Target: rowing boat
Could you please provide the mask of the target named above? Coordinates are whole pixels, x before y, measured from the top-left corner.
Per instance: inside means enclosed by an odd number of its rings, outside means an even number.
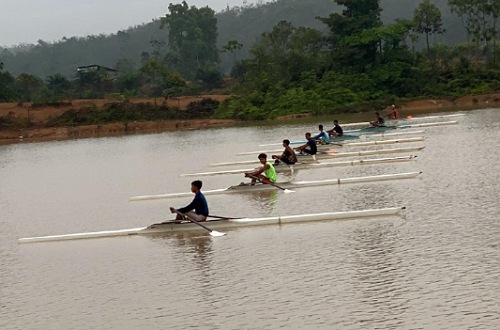
[[[375,126],[349,130],[345,130],[344,133],[375,132],[390,130],[397,129],[402,129],[415,128],[424,127],[441,126],[458,124],[458,121],[446,121],[444,122],[436,122],[430,123],[412,124],[395,125],[387,126]]]
[[[406,172],[408,173],[403,173],[356,177],[332,179],[313,181],[300,181],[275,183],[285,189],[304,188],[331,185],[337,185],[355,183],[361,183],[392,180],[415,178],[423,172]],[[272,185],[259,183],[255,184],[246,183],[246,184],[235,185],[227,188],[202,191],[205,196],[236,193],[254,192],[276,190],[276,187],[272,186]],[[162,199],[186,197],[191,197],[193,193],[186,193],[175,193],[137,196],[130,197],[128,201],[138,201]]]
[[[403,135],[422,134],[426,131],[422,130],[418,130],[416,131],[408,130],[404,130],[406,131],[392,132],[393,131],[387,132],[382,132],[375,134],[363,134],[359,135],[359,137],[364,139],[381,138],[399,136]],[[272,143],[268,144],[260,144],[259,147],[266,147],[282,145],[282,143]],[[335,139],[337,138],[332,138],[330,145],[337,145],[343,141],[337,140]],[[299,143],[303,144],[307,141],[293,141],[289,143],[292,144],[299,144]]]
[[[464,116],[466,114],[462,113],[457,114],[444,115],[428,116],[418,117],[406,118],[402,118],[394,120],[388,120],[391,121],[402,121],[428,119],[440,119],[454,117]],[[342,127],[346,127],[361,126],[370,125],[370,122],[357,122],[353,123],[347,123],[342,125]]]
[[[352,142],[341,144],[318,144],[317,146],[318,150],[328,150],[336,146],[345,146],[352,147],[371,146],[380,145],[397,144],[406,143],[421,142],[425,140],[425,138],[421,136],[417,137],[398,139],[378,140],[372,141]],[[272,150],[266,150],[245,152],[237,153],[236,156],[250,155],[262,153],[275,153],[282,152],[283,149],[276,149]]]
[[[458,124],[458,121],[447,121],[443,122],[424,123],[416,124],[410,124],[389,126],[367,127],[358,129],[348,130],[344,130],[344,133],[357,133],[362,134],[359,136],[364,136],[368,137],[372,133],[378,133],[386,131],[392,131],[398,129],[422,128],[428,127],[437,126],[453,125]],[[303,140],[294,141],[290,142],[290,144],[304,144],[308,141]],[[265,144],[260,146],[266,146]]]
[[[422,146],[416,147],[398,148],[370,150],[351,152],[338,152],[333,151],[329,152],[318,153],[312,157],[309,155],[304,155],[298,154],[297,157],[301,163],[306,162],[315,162],[316,160],[336,158],[347,157],[353,157],[373,155],[384,154],[400,153],[415,152],[423,150],[426,147]],[[213,167],[228,166],[237,165],[254,164],[258,162],[258,160],[250,160],[246,161],[241,161],[227,162],[213,163],[209,165]]]
[[[280,173],[287,172],[292,172],[296,170],[309,169],[323,168],[345,166],[368,165],[410,161],[417,157],[411,155],[409,156],[404,156],[388,158],[380,158],[356,160],[349,161],[333,162],[302,163],[291,165],[281,165],[275,166],[276,172]],[[245,169],[240,169],[220,171],[202,172],[183,174],[179,175],[182,177],[194,177],[205,176],[220,175],[241,174],[247,172],[255,171],[255,168],[247,168]]]
[[[406,207],[390,207],[392,208],[371,209],[339,212],[331,212],[307,214],[295,215],[275,216],[256,218],[248,218],[224,220],[211,220],[202,223],[205,225],[216,229],[227,228],[232,228],[250,226],[295,223],[334,220],[341,220],[366,218],[398,215]],[[148,235],[161,233],[178,232],[188,232],[201,230],[199,226],[190,222],[178,224],[171,222],[160,224],[154,224],[146,227],[142,227],[119,230],[112,230],[93,232],[80,233],[57,235],[19,238],[17,242],[21,243],[59,241],[105,237],[111,237],[137,235]]]

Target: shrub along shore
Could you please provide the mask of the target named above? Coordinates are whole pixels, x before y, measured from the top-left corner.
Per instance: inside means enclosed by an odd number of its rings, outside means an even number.
[[[35,108],[28,104],[0,103],[0,110],[0,138],[1,143],[13,143],[21,141],[38,141],[96,137],[130,134],[141,134],[180,130],[193,130],[217,127],[228,127],[240,123],[232,119],[218,119],[211,116],[219,102],[227,97],[220,95],[191,101],[187,97],[183,99],[184,104],[183,109],[168,106],[164,101],[155,107],[151,100],[142,100],[121,105],[103,100],[75,100],[62,105],[46,106]],[[500,107],[500,93],[489,94],[463,97],[455,100],[433,99],[410,101],[398,105],[402,115],[461,110]],[[308,116],[313,116],[308,111],[304,113],[274,118],[276,120],[286,120]],[[373,109],[373,111],[384,111],[384,109]]]

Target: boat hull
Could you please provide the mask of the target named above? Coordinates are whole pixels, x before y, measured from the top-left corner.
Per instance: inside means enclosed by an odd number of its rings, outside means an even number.
[[[279,165],[275,167],[277,173],[292,172],[296,170],[309,169],[333,167],[348,166],[367,165],[380,164],[410,161],[416,157],[411,155],[409,156],[404,156],[388,158],[383,158],[365,159],[348,161],[330,162],[325,162],[301,163],[289,166],[287,165]],[[218,175],[241,174],[255,170],[255,168],[248,168],[244,169],[240,169],[220,171],[202,172],[181,174],[180,177],[192,177],[209,176]]]
[[[215,220],[203,222],[203,224],[213,229],[217,229],[241,227],[251,226],[293,223],[304,223],[318,221],[343,220],[367,218],[385,216],[394,216],[401,212],[406,207],[391,207],[393,208],[371,209],[341,212],[331,212],[308,214],[280,216],[276,216],[257,218],[248,218],[225,220]],[[146,227],[141,227],[128,229],[81,233],[22,238],[18,239],[18,243],[28,243],[58,241],[110,237],[139,235],[147,235],[159,233],[199,231],[203,229],[194,223],[186,223],[176,224],[172,223],[156,224]]]
[[[314,187],[320,186],[359,183],[375,182],[392,180],[416,178],[422,172],[409,172],[403,173],[370,176],[333,179],[314,181],[302,181],[275,183],[285,189],[290,189]],[[223,189],[208,190],[203,192],[205,196],[213,195],[254,192],[279,190],[277,188],[268,184],[262,184],[258,183],[253,185],[246,183],[247,184],[233,186]],[[191,197],[193,193],[171,193],[169,194],[162,194],[150,195],[134,196],[129,198],[130,201],[139,201],[187,197]]]
[[[316,160],[320,160],[336,158],[349,157],[359,157],[373,155],[392,154],[396,153],[400,153],[415,152],[423,150],[426,146],[419,146],[417,147],[395,148],[391,148],[370,150],[351,152],[336,152],[335,150],[323,151],[318,152],[317,154],[313,156],[306,154],[297,154],[297,158],[300,163],[309,163],[316,162]],[[259,162],[255,160],[249,160],[247,161],[241,161],[227,162],[213,163],[209,165],[212,167],[217,167],[239,165],[256,164]]]

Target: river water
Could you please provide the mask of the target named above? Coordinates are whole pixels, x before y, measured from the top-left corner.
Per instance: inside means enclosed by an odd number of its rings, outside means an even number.
[[[24,237],[139,227],[172,218],[168,206],[184,207],[192,198],[131,202],[127,198],[137,195],[189,191],[191,178],[179,178],[180,174],[211,170],[209,163],[248,158],[234,155],[238,152],[258,150],[258,144],[301,138],[304,131],[313,129],[317,123],[298,122],[261,127],[240,127],[105,138],[3,145],[0,150],[0,329],[363,329],[500,329],[500,150],[500,108],[466,112],[457,125],[425,128],[425,147],[411,162],[298,171],[293,177],[297,181],[419,171],[424,172],[416,179],[297,189],[296,193],[272,192],[214,196],[208,197],[211,213],[228,216],[260,216],[407,206],[403,216],[274,226],[259,226],[228,230],[225,237],[211,237],[203,230],[187,234],[121,237],[18,245],[17,238]],[[205,189],[223,188],[245,180],[241,175],[202,177]]]

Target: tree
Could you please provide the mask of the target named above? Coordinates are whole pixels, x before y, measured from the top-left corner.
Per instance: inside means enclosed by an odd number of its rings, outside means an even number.
[[[219,54],[216,43],[217,41],[217,21],[214,11],[208,7],[204,7],[199,9],[194,6],[189,7],[185,0],[180,4],[170,4],[168,8],[170,13],[161,19],[161,24],[159,28],[168,27],[169,31],[168,43],[169,51],[166,58],[166,62],[172,67],[190,79],[194,77],[199,69],[204,69],[219,64]]]
[[[359,38],[364,30],[376,28],[382,26],[380,15],[381,10],[379,4],[379,0],[334,0],[338,4],[346,7],[341,14],[334,13],[325,18],[317,18],[329,27],[330,31],[329,40],[331,45],[332,55],[332,66],[349,69],[357,67],[359,71],[363,71],[366,65],[376,61],[378,47],[380,40],[367,39]],[[348,39],[357,38],[365,41],[355,44],[350,44]]]
[[[118,76],[116,78],[118,88],[121,93],[125,94],[125,97],[136,95],[142,83],[141,79],[140,74],[136,68],[134,62],[125,58],[121,58],[123,59],[118,60],[115,67],[118,72]]]
[[[236,61],[236,51],[240,51],[243,46],[244,45],[236,40],[232,39],[228,41],[226,45],[223,46],[221,52],[228,52],[232,54],[233,60],[233,66],[235,65]]]
[[[71,86],[71,84],[67,78],[60,74],[54,74],[56,75],[52,75],[47,78],[47,85],[48,89],[52,92],[55,97],[59,97],[63,96],[66,91],[68,91]]]
[[[156,103],[157,99],[162,93],[162,86],[161,81],[168,75],[168,71],[164,65],[155,60],[152,60],[147,63],[141,67],[139,71],[146,76],[150,83],[152,83],[153,88],[152,92],[154,97],[155,106],[156,108]]]
[[[413,20],[415,25],[414,28],[416,32],[426,34],[426,40],[427,52],[429,52],[429,35],[436,34],[442,34],[446,31],[442,27],[442,22],[441,13],[439,9],[433,4],[428,0],[424,0],[418,7],[414,12]]]
[[[4,72],[1,66],[0,67],[0,102],[9,102],[13,100],[17,97],[16,92],[14,89],[15,78],[8,72]]]
[[[500,8],[500,0],[447,0],[452,12],[459,14],[458,15],[463,21],[468,35],[476,45],[478,48],[481,43],[487,43],[496,37],[497,33],[496,28],[497,20],[499,16]]]
[[[17,77],[16,83],[18,86],[25,101],[32,101],[33,96],[36,92],[41,90],[45,86],[42,80],[30,74],[22,73]]]

